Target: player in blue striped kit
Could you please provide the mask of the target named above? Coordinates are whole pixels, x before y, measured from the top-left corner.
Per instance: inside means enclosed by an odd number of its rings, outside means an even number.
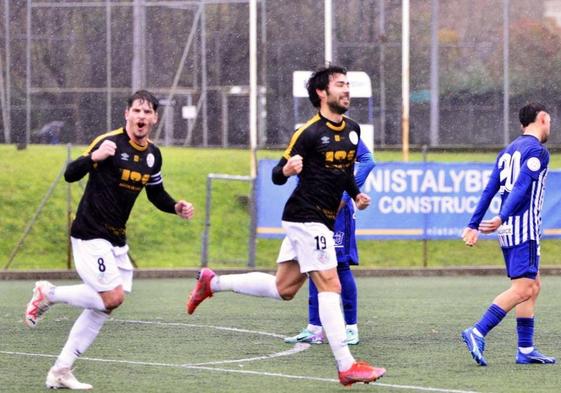
[[[470,222],[463,232],[463,240],[468,247],[476,244],[479,232],[490,233],[497,231],[499,242],[504,256],[508,278],[512,279],[510,288],[497,296],[491,305],[475,325],[464,330],[461,336],[476,363],[486,367],[487,362],[483,355],[485,347],[485,337],[514,307],[516,316],[518,340],[518,349],[515,360],[519,364],[552,364],[556,362],[556,358],[543,355],[534,346],[534,309],[541,285],[539,270],[540,252],[540,239],[542,232],[542,207],[550,154],[543,144],[548,140],[551,119],[544,105],[537,103],[530,103],[519,110],[519,118],[524,133],[499,153],[493,171]],[[501,205],[499,214],[491,219],[483,220],[484,215],[497,191],[501,197]]]
[[[352,199],[345,193],[343,199],[343,204],[337,215],[334,227],[334,238],[338,264],[337,269],[342,291],[341,296],[346,326],[347,341],[348,345],[355,345],[359,343],[358,327],[357,290],[355,279],[350,266],[359,264],[358,253],[355,235],[355,210]],[[285,343],[295,343],[300,342],[316,344],[324,343],[323,331],[319,315],[318,294],[317,288],[313,282],[309,280],[308,326],[295,336],[284,338]],[[358,187],[362,187],[370,173],[376,165],[373,155],[361,140],[357,149],[357,167],[355,178]]]

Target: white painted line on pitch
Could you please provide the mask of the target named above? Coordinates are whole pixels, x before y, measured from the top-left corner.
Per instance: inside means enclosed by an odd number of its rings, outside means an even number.
[[[178,326],[204,328],[229,331],[241,333],[245,333],[268,336],[278,338],[283,338],[283,335],[276,334],[267,332],[219,326],[194,324],[175,322],[151,321],[113,319],[112,317],[111,321],[124,323],[156,325],[161,326]],[[287,356],[307,350],[310,346],[310,344],[304,343],[297,343],[294,347],[289,350],[284,351],[271,354],[247,358],[227,360],[215,361],[200,363],[193,363],[183,364],[182,366],[188,367],[193,366],[203,366],[223,364],[249,362]]]
[[[110,318],[111,321],[126,323],[141,324],[150,324],[164,326],[182,326],[186,327],[207,328],[243,333],[247,333],[252,334],[261,335],[279,338],[283,338],[286,336],[282,335],[273,333],[243,329],[228,327],[208,325],[194,324],[175,322],[148,321],[136,320],[126,320],[116,319]]]
[[[81,357],[80,360],[107,363],[128,364],[146,366],[193,369],[218,372],[244,374],[251,375],[275,377],[290,379],[294,379],[312,381],[317,381],[335,383],[340,383],[337,379],[315,377],[284,374],[259,371],[230,369],[197,365],[151,362],[95,358],[85,357]],[[385,387],[408,390],[413,390],[430,392],[449,393],[476,393],[478,392],[452,389],[448,389],[407,385],[399,385],[376,382],[371,386]],[[57,355],[34,353],[4,351],[0,351],[0,354],[14,355],[36,357],[57,358]]]
[[[209,365],[246,362],[258,360],[264,360],[277,357],[288,356],[308,349],[311,344],[298,343],[292,349],[276,353],[250,358],[190,364],[180,364],[138,361],[123,360],[80,357],[81,360],[106,363],[131,364],[135,365],[161,367],[196,369],[201,370],[252,375],[276,377],[290,379],[339,383],[338,379],[293,375],[250,370],[226,369],[214,367],[208,367]],[[157,321],[125,320],[115,319],[111,318],[110,321],[125,323],[154,325],[165,326],[178,326],[202,328],[206,328],[267,336],[279,338],[285,337],[278,334],[260,331],[219,326]],[[469,391],[407,385],[386,384],[386,383],[377,382],[371,386],[387,387],[398,389],[445,393],[479,393],[474,391]],[[57,355],[33,353],[4,351],[0,351],[0,354],[14,355],[36,357],[57,358]]]
[[[275,373],[247,370],[235,370],[212,367],[190,366],[186,368],[195,369],[235,373],[277,377],[291,379],[295,379],[315,381],[330,382],[339,383],[338,379],[304,376],[291,375],[279,373]],[[450,389],[437,388],[406,385],[386,384],[387,383],[374,382],[371,387],[385,387],[401,389],[446,393],[479,393],[474,391],[469,391]]]
[[[293,348],[287,351],[251,358],[234,360],[230,360],[180,365],[183,367],[196,369],[258,375],[271,376],[275,376],[293,379],[300,379],[333,382],[340,382],[337,380],[317,377],[303,376],[298,376],[274,373],[262,372],[247,370],[234,370],[222,369],[211,367],[202,367],[205,366],[232,363],[245,362],[257,360],[263,360],[278,357],[291,355],[305,350],[309,348],[311,344],[304,344],[306,347],[299,347],[297,343]],[[192,324],[179,322],[150,321],[136,320],[124,320],[111,318],[112,321],[124,323],[141,324],[167,326],[180,326],[212,329],[260,335],[281,338],[286,336],[268,332],[211,325]],[[445,393],[478,393],[474,391],[468,391],[417,386],[388,384],[377,382],[375,385],[400,389],[411,390],[427,391]]]
[[[310,346],[310,344],[304,343],[296,343],[292,349],[267,355],[260,356],[249,358],[230,360],[218,361],[199,363],[193,363],[183,364],[184,367],[213,365],[222,364],[234,363],[249,362],[253,361],[270,359],[279,357],[288,356],[307,350]]]
[[[479,393],[474,391],[468,391],[452,389],[437,388],[431,387],[425,387],[406,385],[385,384],[385,383],[376,382],[375,385],[380,386],[389,387],[399,389],[405,389],[423,391],[437,392],[446,393]]]
[[[219,326],[169,322],[155,321],[129,320],[113,319],[112,317],[111,321],[136,324],[149,324],[161,326],[181,326],[203,328],[207,328],[219,330],[231,331],[241,333],[246,333],[259,335],[270,336],[277,338],[283,338],[283,335],[260,331],[256,331],[236,328]],[[287,356],[307,350],[310,346],[310,344],[304,343],[297,343],[294,347],[289,350],[266,355],[249,358],[215,361],[200,363],[192,363],[181,365],[186,367],[193,366],[202,366],[234,363],[249,362]]]

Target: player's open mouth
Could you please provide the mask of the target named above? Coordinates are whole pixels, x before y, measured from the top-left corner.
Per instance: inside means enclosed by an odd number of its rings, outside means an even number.
[[[141,122],[137,123],[137,126],[139,130],[142,130],[144,128],[145,124],[144,122]]]

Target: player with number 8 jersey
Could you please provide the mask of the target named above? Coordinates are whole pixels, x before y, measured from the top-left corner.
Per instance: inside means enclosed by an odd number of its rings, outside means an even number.
[[[515,309],[517,323],[518,349],[515,359],[518,364],[536,363],[543,364],[555,363],[555,358],[544,355],[534,348],[533,340],[534,332],[534,307],[541,288],[541,281],[539,273],[540,251],[540,239],[542,232],[542,209],[550,154],[544,145],[549,136],[551,119],[544,106],[538,103],[530,103],[519,110],[519,117],[523,133],[499,153],[488,183],[469,223],[462,234],[465,245],[472,246],[476,244],[479,230],[483,233],[491,233],[496,231],[505,261],[507,275],[511,280],[511,287],[496,297],[491,305],[475,325],[464,330],[461,336],[476,363],[486,367],[487,361],[483,355],[485,347],[485,337],[489,331],[499,324],[511,309]],[[482,220],[493,198],[497,192],[501,195],[501,205],[499,214],[488,220]]]
[[[140,146],[131,141],[125,129],[122,127],[116,130],[106,133],[96,138],[85,151],[82,156],[69,165],[66,172],[66,180],[73,181],[81,179],[85,174],[89,173],[88,184],[78,207],[76,217],[72,224],[71,233],[72,237],[84,240],[103,238],[116,246],[124,246],[126,242],[126,223],[136,200],[141,191],[146,188],[147,196],[160,210],[170,213],[175,213],[175,202],[163,188],[161,171],[162,159],[159,148],[152,143]],[[116,148],[116,154],[102,161],[93,162],[91,155],[108,141],[114,143]]]
[[[91,389],[92,385],[79,382],[72,373],[73,364],[92,344],[112,310],[120,306],[126,296],[132,289],[133,267],[127,253],[126,234],[126,224],[133,206],[140,192],[145,188],[148,199],[159,209],[189,220],[193,214],[193,205],[183,200],[175,201],[164,189],[161,172],[162,158],[159,150],[149,139],[150,132],[158,120],[158,99],[146,90],[139,90],[128,98],[125,113],[125,126],[102,135],[93,141],[82,156],[68,164],[65,173],[65,179],[69,182],[74,182],[90,175],[71,230],[72,251],[76,270],[83,282],[79,285],[55,286],[46,281],[37,281],[25,313],[25,323],[33,328],[52,304],[64,303],[83,309],[71,330],[68,339],[54,365],[48,373],[45,385],[50,388],[65,388],[79,390]]]

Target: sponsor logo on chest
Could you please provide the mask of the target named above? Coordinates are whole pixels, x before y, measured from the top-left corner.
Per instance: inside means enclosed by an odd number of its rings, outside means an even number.
[[[155,163],[155,157],[153,153],[149,153],[144,157],[136,154],[132,154],[132,160],[130,160],[131,155],[127,153],[121,153],[120,156],[122,161],[126,161],[130,163],[124,167],[119,168],[121,173],[119,186],[126,189],[139,192],[148,182],[152,173],[146,173],[148,168],[152,168]],[[145,158],[145,165],[141,164]]]

